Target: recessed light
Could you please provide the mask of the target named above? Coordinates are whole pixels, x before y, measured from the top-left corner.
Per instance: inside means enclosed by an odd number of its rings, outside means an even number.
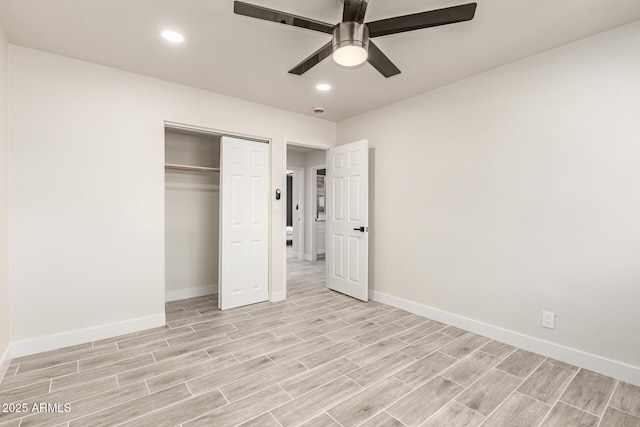
[[[327,91],[331,89],[331,87],[329,84],[323,83],[321,83],[316,85],[316,89],[320,91]]]
[[[167,40],[174,43],[182,43],[184,40],[184,36],[181,34],[174,31],[171,31],[167,30],[162,32],[162,36]]]

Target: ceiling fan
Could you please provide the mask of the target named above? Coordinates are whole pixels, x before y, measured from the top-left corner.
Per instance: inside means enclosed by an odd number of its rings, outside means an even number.
[[[364,17],[369,0],[344,0],[343,17],[341,22],[334,25],[239,1],[234,1],[234,12],[237,14],[330,34],[333,36],[332,41],[323,46],[289,71],[292,74],[301,75],[332,54],[336,63],[348,67],[352,67],[367,61],[383,75],[388,78],[401,72],[389,59],[370,39],[377,37],[471,20],[474,16],[477,4],[471,3],[413,14],[364,23]]]

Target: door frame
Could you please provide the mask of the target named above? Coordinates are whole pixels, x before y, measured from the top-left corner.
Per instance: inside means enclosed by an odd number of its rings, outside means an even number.
[[[336,145],[315,141],[307,141],[285,136],[283,139],[283,149],[281,173],[284,190],[286,192],[287,154],[287,146],[290,145],[299,146],[326,151]],[[287,294],[287,284],[286,275],[287,271],[286,242],[286,212],[283,212],[281,229],[282,235],[282,285],[283,300],[286,300]]]
[[[162,125],[162,145],[164,148],[165,142],[165,131],[167,128],[172,129],[190,131],[196,133],[210,134],[220,136],[225,136],[256,141],[268,144],[268,187],[270,192],[273,187],[273,140],[270,138],[217,129],[208,127],[167,120],[163,120]],[[269,300],[271,300],[273,291],[273,279],[272,275],[273,271],[271,260],[271,253],[273,245],[272,227],[273,221],[273,199],[269,196],[268,215],[268,240],[267,244],[269,248],[268,277],[268,290]],[[165,150],[163,149],[163,155],[160,161],[159,167],[163,172],[164,177],[165,164]],[[163,209],[162,216],[163,234],[166,226],[166,220]],[[166,250],[164,237],[162,251],[164,260],[166,256]],[[162,182],[163,186],[163,207],[165,203],[165,195],[164,191],[165,179],[163,178]],[[166,283],[163,283],[164,296],[162,299],[166,301]],[[220,297],[218,292],[218,301],[216,307],[220,302]],[[286,226],[286,215],[284,220]],[[219,252],[218,256],[223,255]]]

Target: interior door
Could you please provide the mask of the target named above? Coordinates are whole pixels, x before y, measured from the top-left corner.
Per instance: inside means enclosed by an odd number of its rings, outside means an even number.
[[[326,212],[327,238],[326,242],[327,286],[331,289],[364,301],[368,301],[368,139],[329,149],[327,155],[327,176],[326,189],[327,197]]]
[[[224,310],[268,300],[268,259],[269,253],[268,230],[268,155],[269,145],[265,143],[223,136],[221,140],[220,205],[220,239],[219,308]]]

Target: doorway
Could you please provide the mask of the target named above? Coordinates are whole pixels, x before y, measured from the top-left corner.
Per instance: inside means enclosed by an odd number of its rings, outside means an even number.
[[[324,174],[326,159],[326,149],[300,145],[293,143],[287,143],[285,156],[286,174],[286,204],[287,208],[285,232],[286,239],[285,260],[286,265],[285,274],[285,289],[290,290],[299,289],[306,286],[317,285],[325,286],[326,280],[326,265],[324,257],[325,240],[326,236],[324,219]],[[322,178],[318,188],[318,176]]]
[[[298,167],[292,167],[287,169],[286,193],[286,235],[287,257],[292,257],[300,260],[304,260],[304,235],[305,221],[304,210],[305,206],[304,199],[304,191],[305,187],[304,176],[304,168]]]
[[[217,302],[219,263],[219,205],[220,193],[219,184],[220,150],[221,135],[166,127],[165,133],[165,301],[172,301],[204,296],[210,296]]]

